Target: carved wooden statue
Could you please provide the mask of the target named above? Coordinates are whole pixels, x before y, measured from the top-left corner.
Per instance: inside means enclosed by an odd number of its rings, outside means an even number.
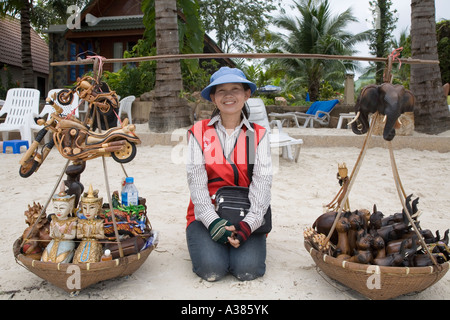
[[[46,216],[41,217],[41,212],[43,208],[39,203],[34,202],[32,206],[28,205],[28,210],[24,212],[28,226],[24,231],[22,238],[25,240],[22,250],[25,255],[37,260],[41,259],[42,252],[51,240],[50,233],[50,223]]]
[[[73,261],[75,263],[86,263],[99,262],[101,259],[102,253],[102,244],[97,241],[100,239],[104,239],[105,237],[104,233],[103,220],[96,218],[102,205],[102,200],[104,199],[98,197],[98,190],[93,190],[92,185],[90,185],[87,195],[85,192],[81,199],[81,207],[83,216],[78,218],[77,231],[77,238],[82,240],[77,249]]]
[[[52,218],[50,225],[50,236],[52,239],[42,254],[41,261],[47,262],[64,263],[70,263],[73,257],[76,245],[74,241],[76,233],[77,218],[70,215],[73,213],[75,195],[68,195],[63,191],[54,195],[52,199],[54,215]]]

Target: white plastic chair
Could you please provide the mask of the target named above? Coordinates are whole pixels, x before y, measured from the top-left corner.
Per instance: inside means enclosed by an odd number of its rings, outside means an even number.
[[[69,105],[63,105],[59,103],[56,98],[52,98],[54,94],[59,94],[57,93],[63,89],[53,89],[48,92],[47,97],[51,97],[55,104],[56,104],[62,108],[63,110],[62,116],[66,116],[74,110],[75,110],[75,117],[79,118],[79,112],[78,108],[80,101],[78,94],[75,92],[72,103]],[[43,118],[47,114],[47,120],[50,119],[50,116],[55,110],[52,105],[46,104],[41,112],[38,116]],[[41,126],[35,123],[34,119],[30,124],[31,136],[33,138],[35,132],[39,131],[45,126]],[[45,143],[48,143],[50,139],[50,134],[45,135]]]
[[[128,96],[119,101],[119,110],[118,117],[120,118],[122,113],[126,113],[129,120],[129,123],[132,124],[132,115],[131,111],[132,105],[135,100],[135,96]],[[118,119],[117,126],[120,126],[120,119]]]
[[[273,112],[268,114],[271,119],[278,120],[280,120],[282,125],[287,121],[288,125],[289,125],[291,121],[294,123],[295,127],[300,128],[300,126],[296,116],[294,112],[279,113],[275,113]]]
[[[0,112],[0,116],[7,114],[5,121],[0,124],[0,130],[2,133],[3,142],[9,139],[9,132],[20,132],[21,138],[23,140],[27,140],[31,146],[33,138],[29,126],[33,119],[32,120],[33,115],[38,114],[39,110],[39,105],[40,93],[37,89],[23,88],[14,88],[8,90],[5,102]]]
[[[80,107],[78,109],[79,114],[81,122],[82,120],[83,122],[85,117],[86,117],[89,110],[89,103],[86,101],[83,102],[85,103],[81,103]]]
[[[301,146],[303,143],[303,139],[296,139],[290,136],[285,132],[282,129],[281,121],[275,120],[269,123],[269,122],[265,106],[263,100],[259,98],[251,98],[247,100],[247,104],[250,110],[249,121],[253,122],[262,126],[269,132],[270,142],[272,148],[283,148],[283,157],[289,158],[292,161],[298,162]],[[271,125],[272,124],[276,125],[276,130],[272,130]],[[295,152],[293,152],[292,147],[295,146],[296,148]]]

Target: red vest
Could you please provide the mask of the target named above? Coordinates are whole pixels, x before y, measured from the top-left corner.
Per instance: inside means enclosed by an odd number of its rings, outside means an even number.
[[[249,158],[248,149],[247,128],[243,126],[233,150],[230,154],[228,158],[226,158],[214,126],[208,126],[210,119],[199,121],[188,131],[189,140],[193,136],[201,148],[205,159],[205,168],[207,172],[208,180],[208,187],[210,196],[214,195],[220,187],[234,185],[248,187],[250,183],[248,176],[248,166]],[[265,133],[265,129],[257,124],[253,124],[255,141],[255,150]],[[191,199],[187,211],[187,226],[195,220],[194,205]]]

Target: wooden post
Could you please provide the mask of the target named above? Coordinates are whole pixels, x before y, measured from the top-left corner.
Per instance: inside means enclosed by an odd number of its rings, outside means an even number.
[[[344,104],[347,105],[353,105],[355,102],[354,96],[355,94],[354,77],[354,74],[346,74],[345,80],[344,99]]]

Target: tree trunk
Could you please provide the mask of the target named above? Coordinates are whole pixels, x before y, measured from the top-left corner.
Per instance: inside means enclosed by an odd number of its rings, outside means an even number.
[[[20,16],[21,30],[21,36],[22,48],[21,52],[23,76],[23,88],[35,88],[34,78],[32,58],[31,51],[31,32],[30,17],[32,5],[29,0],[23,0],[23,4],[21,8]]]
[[[415,128],[418,131],[430,134],[437,134],[450,129],[449,114],[447,102],[443,92],[439,65],[423,64],[411,65],[411,73],[410,88],[416,98],[414,114]],[[438,60],[435,15],[435,4],[434,0],[411,0],[411,54],[413,59],[417,59]]]
[[[190,108],[185,100],[179,96],[183,88],[180,60],[172,60],[158,60],[157,64],[154,102],[149,117],[149,127],[151,131],[160,132],[165,132],[191,125],[190,114]],[[155,21],[156,37],[157,55],[179,54],[179,48],[176,0],[155,0]]]
[[[388,10],[390,10],[390,4],[385,0],[378,0],[377,3],[380,15],[377,17],[380,21],[379,22],[379,28],[375,28],[376,40],[376,47],[375,49],[376,53],[376,57],[385,57],[390,47],[390,40],[386,30],[389,26],[389,21],[387,17]],[[384,82],[383,76],[385,65],[385,63],[381,62],[376,62],[376,72],[375,76],[377,84],[381,84]]]

